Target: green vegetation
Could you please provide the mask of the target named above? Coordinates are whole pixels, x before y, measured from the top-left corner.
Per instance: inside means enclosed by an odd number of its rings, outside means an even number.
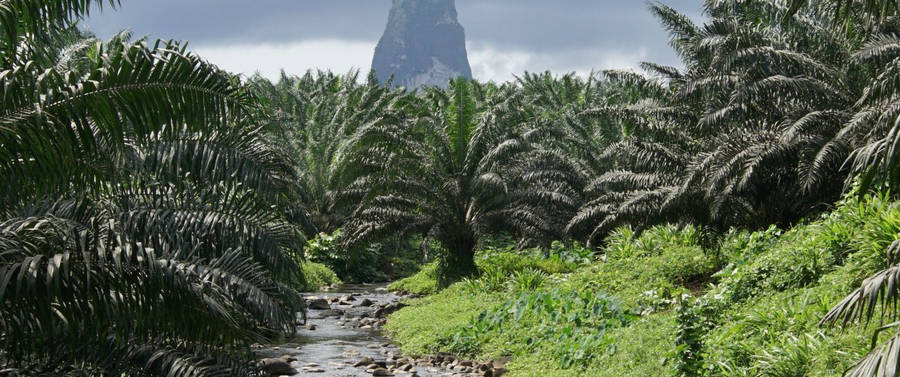
[[[623,227],[609,236],[599,258],[570,271],[547,274],[541,284],[524,287],[517,283],[516,273],[532,274],[531,266],[504,261],[528,258],[511,251],[479,253],[483,276],[477,281],[459,282],[433,296],[419,299],[391,317],[387,327],[406,352],[414,354],[450,352],[481,360],[511,355],[512,376],[578,375],[593,376],[838,376],[866,352],[876,326],[869,326],[861,333],[818,326],[825,314],[867,276],[883,268],[888,258],[884,250],[900,232],[900,205],[883,195],[847,198],[831,212],[814,221],[783,232],[774,228],[755,232],[734,232],[723,237],[713,248],[702,248],[699,230],[689,227],[657,226],[638,235]],[[491,270],[508,271],[499,290],[492,281]]]
[[[397,233],[422,234],[440,242],[441,283],[445,284],[476,273],[474,254],[477,244],[493,232],[506,228],[533,239],[550,238],[555,230],[540,218],[547,208],[552,209],[564,198],[548,190],[540,179],[524,173],[521,168],[533,143],[522,138],[518,125],[526,121],[525,114],[509,106],[509,101],[517,95],[510,86],[499,87],[458,79],[451,82],[447,90],[432,88],[410,99],[408,119],[386,119],[366,126],[353,138],[360,141],[355,145],[372,169],[358,178],[373,196],[348,224],[346,242],[350,248]]]
[[[648,6],[669,34],[683,69],[644,62],[644,73],[609,71],[586,76],[525,73],[507,84],[453,80],[448,87],[409,92],[380,85],[372,72],[362,83],[357,73],[310,72],[272,82],[260,77],[244,78],[224,72],[173,42],[134,41],[125,32],[103,43],[75,25],[94,5],[120,6],[116,0],[10,0],[0,2],[0,245],[0,375],[255,376],[258,372],[250,346],[293,334],[303,301],[297,292],[335,283],[382,281],[410,275],[390,288],[425,295],[392,316],[386,327],[408,353],[450,352],[479,359],[513,356],[509,367],[516,376],[838,376],[897,376],[900,290],[900,206],[896,192],[900,179],[900,31],[896,1],[707,0],[702,26],[660,2]]]
[[[305,284],[303,287],[299,287],[298,289],[306,292],[314,292],[319,290],[324,287],[328,287],[334,285],[338,285],[342,283],[337,274],[325,265],[318,263],[306,261],[300,263],[302,273],[305,280]]]
[[[439,266],[438,262],[433,262],[424,266],[416,274],[393,283],[388,286],[389,291],[400,292],[404,292],[416,295],[436,294],[439,290],[438,277]]]
[[[250,375],[255,369],[249,351],[252,343],[296,332],[296,314],[304,304],[291,284],[302,279],[294,258],[301,256],[304,236],[290,214],[300,193],[287,156],[277,147],[268,131],[254,123],[256,106],[238,79],[189,52],[180,43],[131,41],[126,32],[104,43],[74,29],[73,23],[93,6],[116,1],[13,1],[0,4],[0,177],[0,335],[0,370],[9,375]]]

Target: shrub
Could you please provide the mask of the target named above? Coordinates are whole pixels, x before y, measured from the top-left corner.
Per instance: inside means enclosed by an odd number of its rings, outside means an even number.
[[[705,299],[729,309],[705,319],[716,323],[704,337],[705,368],[711,376],[833,376],[847,368],[867,351],[874,327],[860,333],[822,329],[817,324],[826,312],[871,273],[882,268],[886,262],[883,250],[900,232],[900,207],[885,196],[852,196],[844,200],[831,212],[808,224],[796,226],[779,237],[777,230],[772,229],[762,232],[733,232],[722,244],[723,255],[729,256],[729,265],[718,274],[721,278],[720,284],[705,295]]]
[[[381,245],[372,245],[363,252],[349,254],[344,251],[338,242],[343,230],[339,229],[332,233],[320,233],[314,238],[308,241],[304,250],[308,260],[326,265],[331,269],[343,280],[349,282],[366,282],[383,281],[387,278],[384,273],[380,272],[377,267],[382,255],[380,250]]]
[[[529,268],[521,271],[518,271],[514,273],[510,282],[510,290],[517,293],[532,291],[538,290],[544,286],[544,284],[547,279],[547,275],[543,272],[538,270]]]
[[[538,270],[548,274],[567,273],[575,271],[582,260],[580,256],[582,252],[560,247],[558,243],[554,243],[559,249],[547,252],[536,249],[532,249],[517,251],[513,247],[499,248],[488,248],[482,251],[476,263],[481,271],[496,271],[508,276],[517,271],[528,269]],[[571,260],[565,260],[564,256]]]
[[[301,289],[305,291],[315,291],[334,284],[340,284],[342,283],[334,271],[333,271],[323,264],[308,261],[300,263],[300,265],[307,284]]]
[[[613,231],[606,239],[604,251],[608,257],[621,259],[625,258],[650,256],[657,255],[664,250],[675,246],[690,247],[699,247],[701,239],[700,231],[692,226],[679,227],[674,225],[663,225],[650,228],[639,234],[635,233],[630,227],[621,227]]]
[[[795,227],[779,236],[780,232],[773,228],[762,232],[746,233],[734,233],[722,243],[723,254],[730,257],[729,264],[717,274],[722,280],[716,293],[723,295],[731,302],[740,302],[753,297],[814,285],[821,277],[847,263],[846,259],[852,254],[865,260],[852,263],[866,265],[865,269],[875,269],[882,265],[886,259],[883,251],[900,231],[900,209],[887,198],[882,196],[867,196],[861,198],[854,196],[841,201],[835,210],[812,223]]]

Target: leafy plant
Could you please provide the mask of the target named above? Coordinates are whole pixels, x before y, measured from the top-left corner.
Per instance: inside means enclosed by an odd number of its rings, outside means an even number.
[[[552,291],[524,292],[516,299],[506,301],[492,310],[484,311],[469,325],[441,341],[448,350],[464,355],[473,355],[490,339],[497,337],[523,336],[519,343],[506,345],[507,351],[517,354],[536,351],[547,352],[557,360],[561,369],[576,369],[585,367],[602,354],[611,351],[613,340],[606,336],[607,329],[625,325],[631,318],[621,310],[612,299],[602,295],[578,294],[554,290]]]
[[[309,292],[317,291],[317,289],[343,283],[335,273],[325,265],[313,262],[306,261],[300,263],[300,265],[305,282],[303,290]]]
[[[513,292],[530,292],[542,288],[547,278],[546,274],[538,270],[532,269],[526,269],[524,270],[515,272],[512,276],[512,280],[510,282],[511,288]]]
[[[289,161],[263,128],[253,125],[253,104],[238,80],[172,42],[130,41],[126,32],[104,44],[72,30],[75,22],[95,5],[118,5],[117,1],[35,1],[5,1],[0,8],[0,78],[0,175],[0,271],[0,370],[13,375],[46,375],[50,374],[160,376],[253,375],[249,344],[295,332],[295,314],[303,309],[302,299],[289,285],[303,278],[293,259],[301,255],[304,238],[292,215],[294,199],[300,196]]]

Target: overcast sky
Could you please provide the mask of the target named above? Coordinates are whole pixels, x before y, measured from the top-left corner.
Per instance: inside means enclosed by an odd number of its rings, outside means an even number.
[[[375,46],[384,30],[392,0],[124,0],[121,9],[96,12],[82,24],[103,38],[129,28],[137,36],[189,41],[192,49],[227,70],[249,75],[258,72],[274,78],[282,68],[289,73],[300,73],[316,68],[342,72],[355,68],[368,72]],[[476,79],[506,81],[525,71],[537,72],[550,70],[556,73],[576,72],[581,73],[612,68],[634,68],[642,61],[680,65],[667,43],[667,35],[647,9],[648,3],[642,0],[457,0],[459,20],[466,30],[468,53]],[[701,0],[662,0],[667,4],[699,21],[701,17]]]

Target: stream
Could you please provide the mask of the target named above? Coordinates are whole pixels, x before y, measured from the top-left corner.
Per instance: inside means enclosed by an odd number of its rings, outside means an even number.
[[[264,370],[275,376],[332,376],[337,377],[366,376],[419,376],[423,377],[484,375],[473,363],[455,359],[450,356],[432,356],[418,360],[400,356],[398,350],[379,329],[386,315],[400,308],[400,296],[387,292],[384,285],[347,285],[334,292],[317,293],[306,297],[310,307],[307,316],[307,323],[290,343],[267,346],[256,351]]]

